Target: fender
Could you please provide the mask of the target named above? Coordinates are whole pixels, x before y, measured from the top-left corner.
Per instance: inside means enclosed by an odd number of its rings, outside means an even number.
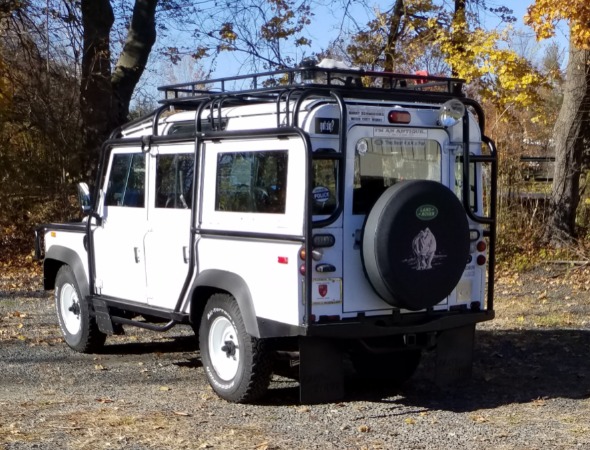
[[[235,298],[238,304],[247,333],[255,337],[259,338],[260,334],[254,306],[250,291],[244,279],[234,273],[226,271],[214,269],[210,269],[199,273],[191,286],[189,298],[192,298],[202,288],[214,288],[228,292]],[[203,302],[207,300],[199,298],[199,301]]]
[[[88,277],[79,254],[69,248],[57,245],[54,245],[47,250],[44,260],[44,288],[48,290],[55,288],[55,278],[58,270],[62,263],[69,265],[72,269],[76,278],[82,297],[90,295]]]

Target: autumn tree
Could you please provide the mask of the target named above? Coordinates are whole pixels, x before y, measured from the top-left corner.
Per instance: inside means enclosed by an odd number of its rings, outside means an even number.
[[[439,27],[448,28],[450,25],[450,17],[443,7],[435,5],[432,0],[395,0],[391,8],[375,12],[375,18],[368,23],[365,28],[352,36],[346,50],[352,65],[371,70],[379,70],[405,72],[412,72],[420,68],[430,69],[437,66],[435,61],[441,59],[437,48],[434,44],[435,38],[435,32],[429,21],[435,21]]]
[[[555,244],[559,245],[570,241],[576,237],[576,214],[580,200],[580,181],[583,174],[582,165],[584,153],[587,152],[590,141],[590,7],[586,0],[571,0],[565,1],[537,0],[528,10],[527,23],[533,27],[539,39],[551,37],[555,32],[555,26],[559,20],[569,21],[570,33],[570,45],[562,106],[554,128],[555,153],[556,157],[551,199],[551,215],[547,229],[547,237]]]
[[[193,47],[176,47],[169,49],[180,57],[187,54],[199,61],[207,59],[215,63],[219,55],[226,54],[242,65],[244,69],[250,71],[271,70],[297,66],[306,55],[306,51],[312,43],[305,35],[305,29],[311,22],[313,15],[311,8],[312,0],[231,0],[224,2],[206,2],[196,15],[190,19],[194,30],[194,36],[197,45]]]
[[[483,101],[488,101],[508,115],[513,107],[537,109],[535,119],[542,119],[542,100],[540,90],[547,86],[547,77],[534,67],[532,63],[507,46],[511,36],[510,29],[504,31],[486,30],[479,24],[477,10],[484,7],[481,1],[457,0],[450,5],[430,0],[395,0],[391,8],[383,12],[377,12],[375,19],[369,22],[364,30],[354,35],[347,49],[353,64],[365,68],[404,72],[412,72],[426,69],[437,75],[452,75],[466,80],[473,93]],[[508,8],[502,6],[488,10],[497,15],[502,22],[509,24],[515,20]]]

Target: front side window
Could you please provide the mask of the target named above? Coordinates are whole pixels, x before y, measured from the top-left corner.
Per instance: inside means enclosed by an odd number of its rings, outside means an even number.
[[[216,194],[215,211],[285,214],[286,205],[288,154],[287,150],[274,150],[272,151],[242,152],[235,152],[219,153],[217,160]]]
[[[441,181],[441,146],[436,140],[424,139],[376,138],[362,138],[356,143],[353,203],[353,214],[367,214],[384,191],[398,181],[420,179],[426,180]]]
[[[166,208],[185,209],[190,208],[192,199],[193,174],[194,170],[194,154],[184,154],[158,155],[156,158],[156,189],[155,206],[158,208]]]
[[[111,169],[107,185],[106,202],[106,206],[141,207],[145,207],[145,155],[141,153],[133,154],[115,154],[112,160]]]

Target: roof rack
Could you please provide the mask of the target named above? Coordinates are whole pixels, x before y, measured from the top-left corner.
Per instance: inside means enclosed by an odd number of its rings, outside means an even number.
[[[229,77],[201,80],[185,83],[162,86],[157,89],[165,93],[161,104],[198,101],[220,95],[237,95],[255,97],[261,101],[275,100],[279,94],[289,89],[336,89],[360,92],[382,92],[407,91],[435,93],[463,97],[463,79],[432,76],[425,74],[401,74],[397,73],[321,67],[308,65],[303,67]]]

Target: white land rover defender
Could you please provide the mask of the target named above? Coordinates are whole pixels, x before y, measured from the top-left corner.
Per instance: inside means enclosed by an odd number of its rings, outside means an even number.
[[[190,324],[198,332],[203,369],[212,387],[224,400],[251,403],[265,393],[276,362],[288,356],[298,369],[302,403],[334,401],[344,396],[344,368],[354,367],[360,376],[398,383],[413,375],[423,350],[436,350],[436,382],[450,382],[470,375],[475,325],[493,318],[494,241],[497,155],[492,141],[485,137],[483,108],[464,95],[462,79],[329,68],[309,64],[301,68],[161,87],[166,96],[158,110],[115,131],[104,145],[93,195],[80,185],[86,218],[78,224],[44,224],[37,229],[36,251],[44,266],[44,288],[55,289],[56,312],[67,345],[80,352],[99,351],[107,335],[121,333],[124,325],[165,332],[178,324]]]

